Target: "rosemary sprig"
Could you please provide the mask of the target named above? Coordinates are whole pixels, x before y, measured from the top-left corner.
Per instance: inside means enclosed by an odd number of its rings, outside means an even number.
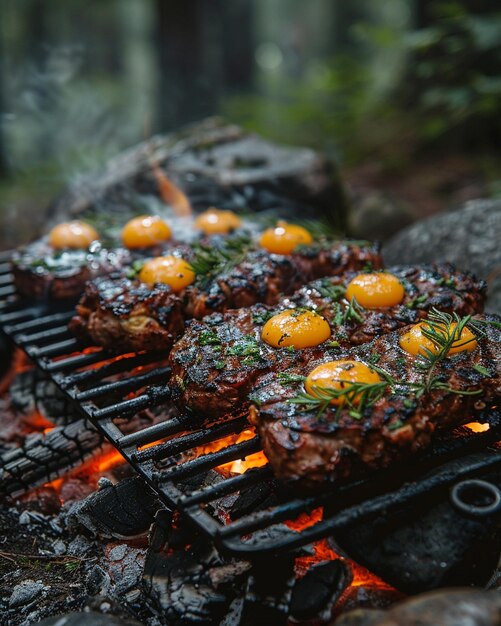
[[[459,347],[465,346],[473,340],[468,340],[458,344],[461,339],[462,332],[467,326],[471,319],[470,315],[460,318],[456,313],[452,314],[441,312],[436,309],[432,309],[429,313],[421,329],[422,334],[434,344],[436,351],[423,348],[425,355],[419,355],[415,366],[424,373],[423,383],[418,391],[420,395],[432,389],[444,389],[443,384],[434,376],[434,372],[438,364],[444,360],[447,356],[454,343]],[[468,392],[461,392],[466,395]]]
[[[364,310],[358,303],[355,298],[352,298],[347,307],[343,307],[340,303],[336,302],[331,306],[334,313],[333,322],[336,326],[341,326],[345,324],[349,321],[355,321],[361,323],[365,320],[364,319],[362,314]]]
[[[303,383],[306,378],[306,376],[284,372],[279,372],[277,376],[278,381],[284,386],[292,385],[296,383]]]
[[[190,264],[197,277],[197,282],[199,286],[204,287],[212,280],[218,276],[228,272],[237,265],[244,260],[252,246],[252,242],[249,236],[245,235],[240,235],[228,238],[218,247],[211,247],[199,244],[195,248],[195,255]]]
[[[322,279],[320,284],[317,288],[317,290],[322,296],[331,300],[335,302],[339,301],[345,294],[345,287],[341,285],[334,285],[327,279]]]
[[[307,411],[316,411],[316,418],[320,417],[330,405],[333,400],[339,400],[336,411],[336,417],[340,409],[344,409],[348,408],[350,416],[359,419],[362,417],[364,410],[370,407],[383,396],[389,384],[388,380],[386,379],[376,383],[353,382],[342,380],[337,380],[341,388],[325,388],[317,386],[312,387],[313,394],[306,392],[301,392],[296,396],[288,400],[288,403],[302,406]]]

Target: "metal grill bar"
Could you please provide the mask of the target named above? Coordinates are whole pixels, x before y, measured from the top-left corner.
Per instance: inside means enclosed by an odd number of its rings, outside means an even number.
[[[89,406],[93,419],[100,420],[107,418],[114,418],[135,413],[152,405],[157,404],[170,398],[170,390],[165,386],[151,387],[147,392],[132,399],[116,403],[100,409],[95,409]]]
[[[138,367],[155,363],[155,356],[147,353],[127,355],[120,355],[114,358],[110,362],[110,354],[101,350],[97,359],[89,364],[96,365],[101,361],[99,367],[83,371],[73,373],[61,380],[61,384],[68,388],[72,386],[80,385],[95,381],[100,381],[114,375],[132,371]]]
[[[24,346],[29,356],[40,359],[42,358],[62,356],[69,352],[76,351],[81,344],[80,340],[74,338],[54,343],[47,346],[40,347],[36,346]]]
[[[46,316],[36,318],[29,321],[23,322],[16,324],[6,326],[6,331],[11,334],[15,334],[19,332],[24,332],[45,327],[49,327],[53,324],[56,324],[60,322],[68,322],[74,314],[72,313],[65,312],[63,313],[56,313]]]
[[[158,379],[167,378],[170,371],[169,366],[149,371],[144,374],[118,381],[101,385],[84,391],[78,392],[74,396],[77,401],[81,402],[124,390],[125,391],[134,391]]]
[[[121,436],[117,443],[122,449],[131,446],[140,446],[155,442],[157,440],[179,432],[183,430],[183,421],[173,418],[167,421],[159,423],[131,434]]]
[[[260,468],[254,468],[242,474],[228,478],[224,481],[203,489],[193,492],[190,496],[185,496],[180,499],[180,504],[185,507],[191,507],[203,503],[207,503],[216,499],[262,482],[274,476],[270,467],[267,465]]]
[[[247,418],[240,418],[236,420],[209,428],[186,434],[133,455],[133,459],[139,463],[149,460],[160,460],[180,453],[207,443],[211,443],[231,434],[240,432],[248,423]]]
[[[103,359],[104,350],[96,350],[95,352],[83,353],[72,356],[59,360],[51,362],[42,362],[38,363],[39,367],[50,373],[55,372],[60,372],[86,366],[96,364]]]
[[[217,452],[207,454],[186,462],[181,465],[177,465],[164,471],[161,477],[161,482],[167,482],[180,480],[194,475],[200,472],[204,472],[229,462],[237,460],[261,450],[261,446],[258,437],[225,448]]]
[[[51,341],[62,336],[72,337],[69,332],[67,326],[60,326],[62,327],[50,328],[30,334],[21,333],[15,336],[15,342],[23,346],[28,344]]]

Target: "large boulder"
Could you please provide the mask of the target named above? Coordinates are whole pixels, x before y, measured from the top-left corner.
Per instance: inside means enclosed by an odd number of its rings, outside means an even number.
[[[462,208],[423,220],[401,231],[387,242],[382,253],[387,264],[409,264],[430,262],[447,261],[454,263],[458,268],[469,270],[488,282],[489,294],[486,310],[496,313],[501,313],[501,200],[476,200],[466,203]]]
[[[161,187],[165,184],[165,176],[185,193],[195,211],[205,210],[209,205],[244,213],[275,212],[279,215],[302,220],[321,218],[340,231],[346,227],[349,204],[335,164],[328,158],[308,148],[279,145],[218,118],[209,118],[173,133],[155,136],[109,160],[100,170],[81,175],[55,199],[48,211],[50,216],[60,220],[69,216],[84,216],[95,213],[122,214],[132,208],[136,214],[150,212],[151,199],[165,197]]]

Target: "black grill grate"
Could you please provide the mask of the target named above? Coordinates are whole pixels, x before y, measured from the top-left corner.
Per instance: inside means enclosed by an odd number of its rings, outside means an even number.
[[[318,540],[353,522],[368,519],[412,499],[418,499],[433,489],[451,484],[460,478],[473,475],[481,469],[501,464],[501,456],[495,447],[488,448],[501,438],[501,420],[495,410],[486,415],[491,427],[487,432],[473,434],[465,429],[458,429],[457,436],[436,444],[409,472],[391,472],[400,475],[400,484],[392,484],[392,479],[383,473],[340,488],[305,497],[295,497],[286,491],[278,493],[277,504],[245,515],[236,520],[222,519],[214,512],[219,498],[240,494],[242,490],[274,481],[270,468],[265,466],[207,484],[196,479],[222,464],[245,457],[262,449],[258,437],[227,446],[215,452],[193,457],[192,449],[242,431],[248,425],[244,415],[223,423],[197,426],[182,415],[125,435],[119,424],[143,409],[154,409],[169,402],[168,368],[162,355],[150,353],[126,354],[116,357],[99,348],[84,346],[67,332],[67,324],[72,315],[70,307],[56,310],[53,306],[16,299],[7,257],[0,260],[0,327],[13,342],[25,350],[39,368],[45,371],[68,397],[73,400],[80,412],[94,423],[153,488],[166,505],[177,509],[212,538],[219,547],[234,554],[250,556],[282,551]],[[282,524],[327,504],[334,515],[300,531]],[[460,469],[443,471],[429,477],[401,485],[403,479],[412,479],[454,457],[463,459]],[[479,450],[486,452],[480,461],[473,453]],[[274,532],[266,534],[258,532],[273,527]],[[381,485],[386,485],[387,493],[381,492]]]

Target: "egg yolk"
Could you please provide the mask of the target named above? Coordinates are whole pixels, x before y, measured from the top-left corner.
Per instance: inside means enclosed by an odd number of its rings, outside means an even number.
[[[148,248],[169,240],[172,236],[172,232],[169,226],[160,218],[156,216],[139,216],[129,221],[124,227],[122,231],[122,240],[125,246],[130,249]]]
[[[396,276],[383,272],[360,274],[350,281],[346,290],[346,298],[350,301],[354,298],[362,307],[372,309],[372,308],[389,307],[394,306],[402,302],[405,294],[403,286]]]
[[[91,243],[99,238],[97,231],[91,225],[78,221],[70,221],[72,222],[62,223],[54,227],[49,234],[49,243],[53,248],[60,249],[84,249],[89,247]]]
[[[146,262],[139,273],[139,279],[143,282],[152,285],[155,283],[163,283],[169,285],[173,291],[177,293],[195,281],[195,274],[189,263],[179,257],[171,256],[165,256],[163,257],[158,257]]]
[[[313,311],[305,310],[290,309],[275,315],[266,322],[262,330],[261,339],[273,347],[285,347],[292,346],[297,349],[316,346],[328,339],[331,335],[331,330],[327,321],[321,316]]]
[[[400,337],[400,346],[407,352],[413,355],[419,355],[426,356],[425,350],[435,353],[439,352],[440,348],[430,339],[423,334],[422,330],[426,331],[429,327],[428,323],[425,321],[415,325],[407,332]],[[460,336],[453,342],[451,347],[448,352],[449,355],[464,351],[472,352],[477,346],[477,342],[474,334],[468,328],[464,327]],[[445,327],[442,332],[439,327],[435,330],[442,333],[445,339],[448,339]],[[457,323],[451,323],[451,334],[456,332]]]
[[[238,228],[241,224],[241,220],[234,212],[227,210],[222,210],[212,207],[200,214],[195,221],[195,226],[207,234],[225,234]]]
[[[286,255],[291,254],[299,245],[312,243],[313,239],[311,235],[306,229],[301,226],[284,222],[278,222],[277,226],[264,231],[260,239],[260,246],[272,253]]]
[[[370,384],[382,382],[380,376],[373,370],[363,363],[352,360],[339,360],[325,363],[315,368],[307,377],[305,383],[305,390],[311,395],[319,397],[322,389],[331,390],[349,391],[352,383],[365,383]],[[339,397],[333,398],[330,403],[336,405],[343,405],[347,398],[342,395]],[[361,393],[349,399],[355,407],[359,402]]]

